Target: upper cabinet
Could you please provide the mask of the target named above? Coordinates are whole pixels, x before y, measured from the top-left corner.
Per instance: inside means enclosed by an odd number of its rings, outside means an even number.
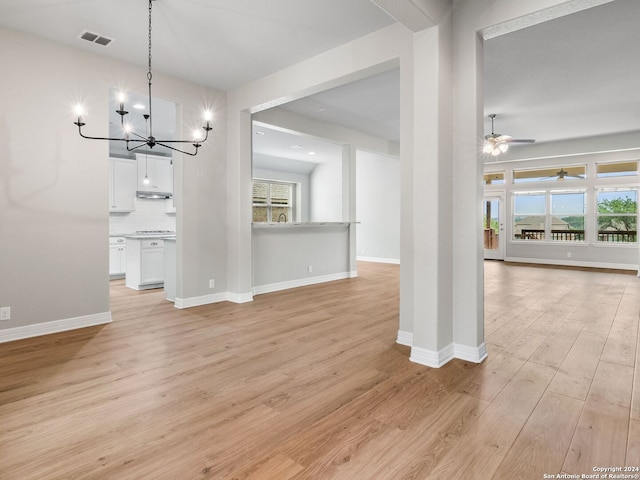
[[[160,192],[173,194],[173,167],[170,157],[164,157],[149,155],[142,153],[137,153],[136,156],[138,177],[137,190],[147,192]]]
[[[109,158],[109,212],[131,212],[135,210],[136,185],[137,168],[135,161],[126,159],[116,158]]]

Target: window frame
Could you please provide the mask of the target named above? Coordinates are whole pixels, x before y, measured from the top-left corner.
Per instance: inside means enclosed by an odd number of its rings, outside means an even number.
[[[253,223],[258,223],[262,224],[267,223],[289,223],[294,221],[296,198],[296,188],[297,184],[295,182],[258,178],[252,178],[252,220],[254,216],[255,207],[265,207],[267,210],[267,219],[263,222],[253,220]],[[278,185],[287,186],[289,189],[289,199],[288,203],[273,203],[271,197],[271,185]],[[267,185],[267,194],[266,203],[254,202],[253,189],[255,183],[263,183]],[[289,214],[286,217],[286,222],[281,222],[272,218],[274,208],[280,209],[285,208],[289,210]]]
[[[594,188],[594,214],[595,232],[594,245],[601,246],[631,246],[638,245],[638,222],[639,218],[638,205],[638,198],[640,191],[639,186],[623,185],[617,186],[598,186]],[[634,241],[608,241],[600,240],[600,217],[617,216],[634,217],[636,228]],[[627,192],[630,191],[635,192],[635,212],[631,213],[608,213],[600,214],[599,207],[600,202],[599,197],[599,193],[616,192]]]
[[[510,242],[529,243],[533,240],[537,243],[562,244],[586,244],[589,230],[588,225],[589,220],[587,209],[588,199],[587,188],[568,189],[546,188],[547,189],[511,191],[512,202],[511,231]],[[578,194],[582,195],[582,213],[569,213],[563,217],[581,217],[583,221],[583,230],[573,230],[567,229],[566,232],[575,232],[568,236],[562,234],[565,230],[553,229],[553,218],[565,221],[553,212],[553,195]],[[544,213],[516,213],[516,198],[526,196],[533,196],[544,197]],[[517,237],[518,228],[516,224],[517,217],[544,217],[544,229],[528,229],[528,238],[522,238],[524,229],[520,229],[520,238]]]

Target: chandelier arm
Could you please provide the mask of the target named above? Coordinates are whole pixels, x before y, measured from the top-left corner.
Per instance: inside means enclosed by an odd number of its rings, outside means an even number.
[[[103,140],[114,141],[118,141],[129,142],[129,141],[146,143],[146,139],[142,140],[136,140],[138,139],[130,140],[120,138],[104,137],[89,136],[82,133],[81,126],[78,126],[79,134],[82,138],[88,139]],[[187,142],[185,141],[185,143],[189,143]]]
[[[145,137],[135,132],[130,132],[130,134],[132,134],[139,138],[140,140],[133,139],[129,139],[129,141],[141,141],[146,143],[148,141],[148,137]],[[125,138],[124,140],[126,140]]]
[[[176,148],[170,146],[160,142],[156,142],[156,144],[164,147],[178,152],[184,154],[192,156],[196,156],[198,151],[198,146],[195,145],[197,144],[191,144],[195,146],[195,152],[193,153],[187,152],[187,151]],[[189,143],[185,141],[183,142],[179,142],[182,143]]]
[[[138,149],[148,144],[139,140],[133,140],[136,141],[142,142],[141,144],[136,146],[132,148],[129,148],[128,141],[126,147],[127,151],[133,151]]]

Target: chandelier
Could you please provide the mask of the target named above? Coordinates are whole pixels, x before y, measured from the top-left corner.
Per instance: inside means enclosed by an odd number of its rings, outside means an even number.
[[[125,142],[127,151],[137,150],[145,145],[152,149],[157,145],[185,154],[193,156],[197,155],[198,149],[207,140],[209,132],[213,129],[210,125],[211,117],[211,112],[206,111],[204,115],[205,124],[201,128],[205,132],[195,131],[191,140],[156,139],[153,135],[153,125],[151,103],[152,70],[151,66],[152,52],[152,4],[153,0],[149,0],[148,13],[148,70],[147,74],[149,114],[144,116],[148,127],[146,132],[147,136],[140,135],[134,131],[130,124],[125,122],[125,116],[129,113],[125,108],[125,96],[122,92],[118,94],[119,108],[115,111],[120,117],[120,121],[124,134],[122,138],[97,137],[84,135],[81,128],[87,124],[82,121],[83,108],[80,104],[76,106],[77,120],[73,123],[78,126],[78,131],[81,137],[96,140],[104,140]],[[190,144],[196,149],[190,152],[182,149],[184,144]]]

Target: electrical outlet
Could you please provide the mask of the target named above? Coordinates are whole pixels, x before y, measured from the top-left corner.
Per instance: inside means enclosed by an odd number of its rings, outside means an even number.
[[[7,320],[11,319],[10,318],[10,307],[1,307],[0,310],[0,321]]]
[[[308,269],[307,267],[308,273],[312,273],[313,269],[312,265],[308,265]]]
[[[209,288],[215,288],[215,279],[210,279],[209,282]]]
[[[571,258],[572,257],[572,253],[570,252],[568,252],[567,255],[568,258]]]

